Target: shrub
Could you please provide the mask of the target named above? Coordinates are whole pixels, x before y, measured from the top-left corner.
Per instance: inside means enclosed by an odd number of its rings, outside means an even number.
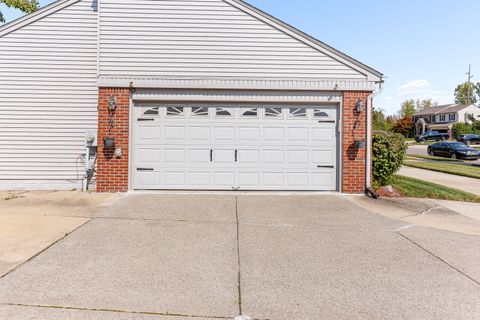
[[[372,146],[373,158],[373,179],[375,184],[384,185],[389,184],[393,176],[400,168],[403,162],[406,152],[407,147],[403,137],[401,134],[382,131],[376,131],[373,135],[373,142]]]
[[[455,139],[459,138],[457,137],[463,134],[469,134],[474,133],[474,129],[472,125],[465,123],[457,123],[452,126],[452,137]]]

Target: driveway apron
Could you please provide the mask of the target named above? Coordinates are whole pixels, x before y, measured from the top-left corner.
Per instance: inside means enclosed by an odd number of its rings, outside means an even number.
[[[233,193],[220,195],[154,194],[133,194],[118,202],[108,210],[0,280],[0,319],[18,320],[33,319],[124,319],[128,320],[147,319],[171,320],[176,319],[232,319],[240,314],[258,319],[480,319],[480,281],[475,261],[480,261],[480,254],[473,249],[480,244],[478,236],[458,236],[454,233],[408,226],[403,222],[380,216],[358,206],[342,195],[265,195]],[[454,247],[468,245],[468,255],[456,256]]]

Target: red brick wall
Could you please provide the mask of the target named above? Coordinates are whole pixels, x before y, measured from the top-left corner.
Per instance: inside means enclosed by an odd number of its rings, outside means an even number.
[[[130,90],[126,88],[99,88],[98,130],[99,154],[97,162],[97,192],[123,192],[128,191],[129,121],[130,99]],[[343,119],[342,164],[343,168],[342,185],[342,193],[363,193],[365,188],[366,146],[362,149],[355,148],[354,140],[366,140],[366,115],[367,97],[372,92],[360,91],[348,91],[343,93]],[[115,148],[108,149],[103,147],[103,140],[106,136],[115,138]],[[116,97],[117,107],[114,112],[108,112],[108,100],[111,95]],[[364,110],[359,114],[355,110],[358,97],[364,102]],[[114,153],[116,148],[122,149],[122,157],[116,157]]]
[[[97,161],[97,192],[123,192],[128,191],[128,170],[129,166],[128,162],[129,152],[129,121],[130,99],[130,90],[127,88],[99,88],[98,123],[98,151],[99,153]],[[117,106],[115,111],[109,113],[108,106],[108,100],[111,95],[116,96]],[[115,138],[115,148],[104,148],[103,138],[110,137]],[[115,149],[121,149],[123,154],[119,157],[115,157]]]
[[[355,140],[366,140],[366,121],[367,99],[371,92],[361,91],[347,91],[343,93],[343,120],[342,163],[343,167],[342,186],[342,192],[347,193],[363,193],[365,189],[366,171],[366,146],[362,149],[356,148],[354,144]],[[363,112],[359,113],[355,111],[358,98],[362,99],[364,106]]]

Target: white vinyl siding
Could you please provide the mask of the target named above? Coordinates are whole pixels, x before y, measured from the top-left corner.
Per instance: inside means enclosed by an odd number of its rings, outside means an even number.
[[[59,187],[78,182],[78,177],[84,174],[84,165],[81,157],[85,152],[85,132],[97,129],[97,22],[96,1],[82,0],[0,37],[0,186],[21,185],[21,181],[43,181]]]
[[[282,79],[301,80],[310,79],[367,80],[366,75],[361,73],[285,33],[222,0],[102,0],[100,14],[100,76],[109,77],[134,77],[179,78],[184,77],[209,78]]]

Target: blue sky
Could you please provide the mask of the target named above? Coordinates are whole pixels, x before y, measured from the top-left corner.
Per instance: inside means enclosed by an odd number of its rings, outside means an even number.
[[[384,73],[386,77],[384,93],[375,100],[375,105],[384,109],[389,114],[396,113],[402,101],[411,98],[432,98],[440,103],[453,103],[453,92],[456,85],[465,81],[469,63],[471,62],[475,81],[480,81],[480,44],[478,32],[480,5],[479,0],[404,0],[400,1],[368,0],[361,1],[355,0],[332,1],[310,0],[248,0],[248,2],[345,53]],[[20,16],[20,12],[7,9],[1,4],[0,8],[8,21]],[[39,0],[42,6],[52,2],[52,0]]]

